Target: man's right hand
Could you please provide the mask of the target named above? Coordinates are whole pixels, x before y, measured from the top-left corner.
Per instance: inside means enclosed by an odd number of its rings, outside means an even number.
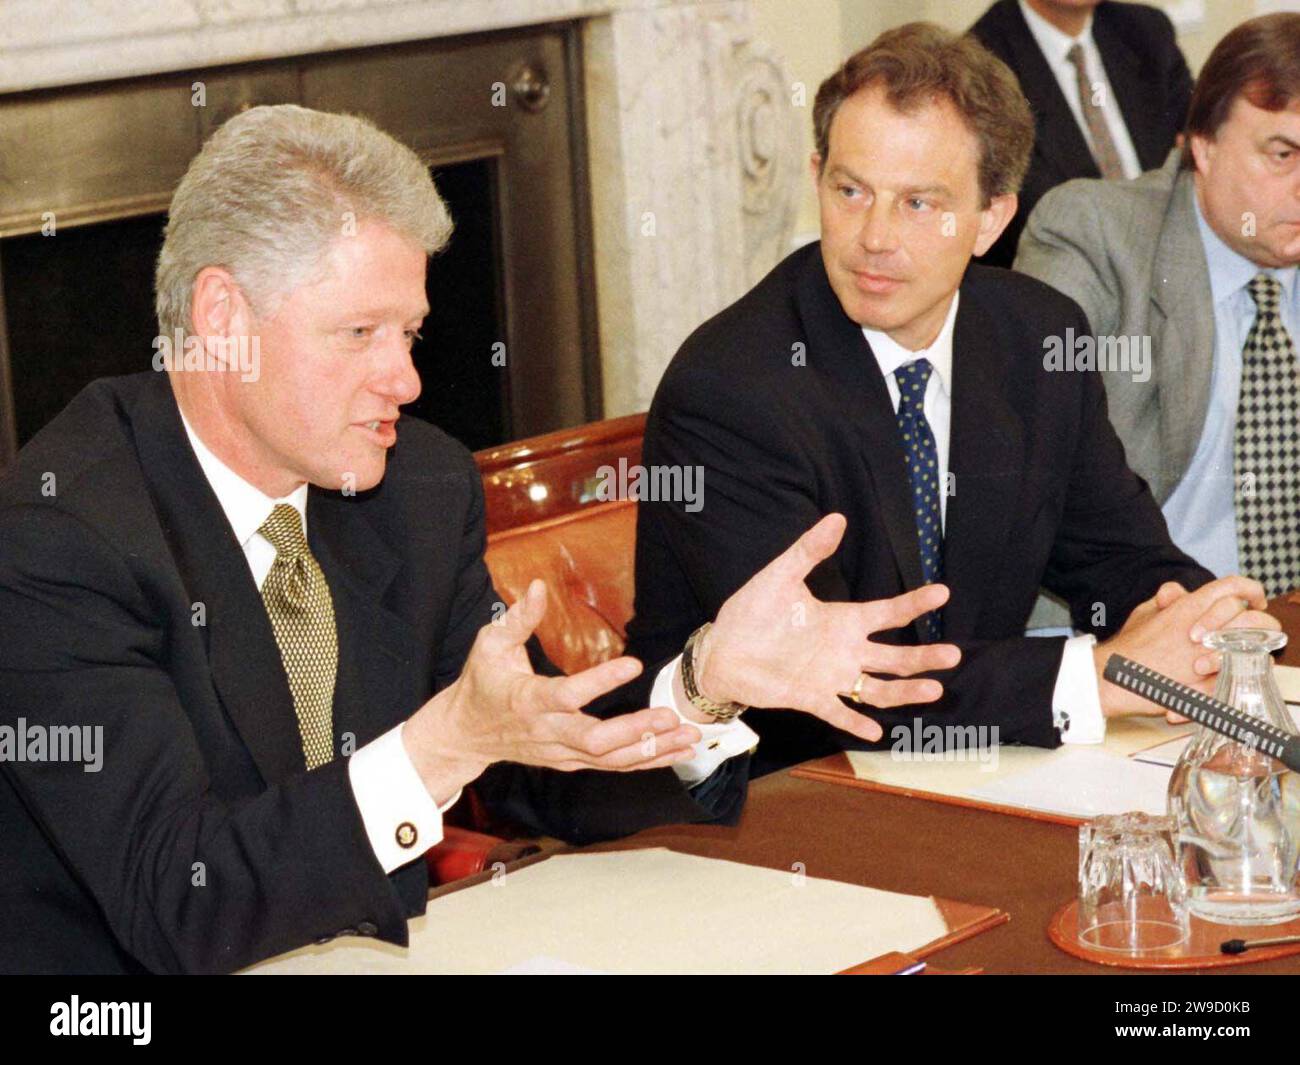
[[[430,794],[441,805],[493,763],[506,761],[565,770],[592,769],[619,771],[660,768],[691,759],[702,734],[667,707],[645,709],[604,720],[582,713],[582,707],[638,676],[642,665],[635,659],[623,656],[569,676],[539,676],[532,671],[525,645],[546,612],[546,592],[544,583],[534,579],[525,594],[498,620],[480,629],[459,678],[418,710],[403,726],[403,743]]]
[[[1227,576],[1211,582],[1191,593],[1173,582],[1163,585],[1155,596],[1136,607],[1117,635],[1093,648],[1103,714],[1108,717],[1135,714],[1154,715],[1164,712],[1153,703],[1104,679],[1104,667],[1111,654],[1120,654],[1203,692],[1213,693],[1219,661],[1201,642],[1206,633],[1223,628],[1247,628],[1280,629],[1280,622],[1264,612],[1268,600],[1260,583],[1241,576]]]

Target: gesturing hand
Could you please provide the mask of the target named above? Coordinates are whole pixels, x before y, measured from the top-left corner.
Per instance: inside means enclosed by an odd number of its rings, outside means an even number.
[[[642,666],[633,658],[621,657],[569,676],[547,677],[534,674],[524,646],[546,612],[546,592],[544,583],[537,579],[501,619],[480,629],[459,678],[417,712],[404,726],[402,740],[433,797],[451,796],[457,788],[476,778],[492,763],[504,761],[561,769],[641,770],[666,766],[692,758],[691,746],[701,738],[698,729],[682,723],[670,708],[645,709],[604,720],[582,713],[582,707],[637,676]]]
[[[943,605],[948,597],[947,587],[932,584],[888,600],[859,603],[819,602],[804,583],[810,571],[837,549],[847,523],[841,514],[824,517],[724,603],[715,622],[702,641],[697,660],[697,682],[702,696],[717,702],[732,701],[756,707],[791,708],[811,714],[864,740],[877,740],[883,732],[877,722],[846,706],[835,693],[852,689],[862,673],[882,673],[902,677],[956,666],[961,652],[953,645],[898,646],[871,641],[871,634],[908,625],[916,618]],[[942,685],[934,679],[882,680],[867,676],[859,687],[861,701],[880,707],[930,702],[942,696]]]

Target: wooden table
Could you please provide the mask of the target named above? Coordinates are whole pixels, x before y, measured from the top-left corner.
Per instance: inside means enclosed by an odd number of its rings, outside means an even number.
[[[1050,943],[1045,930],[1056,909],[1076,895],[1077,830],[1071,827],[929,801],[796,778],[786,771],[755,780],[740,824],[730,829],[707,826],[670,826],[590,849],[605,850],[664,845],[683,852],[791,871],[801,867],[807,875],[855,883],[902,893],[932,895],[998,907],[1010,914],[1012,921],[933,955],[931,961],[945,969],[979,966],[989,973],[1121,974],[1128,971],[1089,964],[1065,954]],[[1218,973],[1300,973],[1299,955],[1284,959],[1213,970]]]
[[[1076,894],[1077,829],[964,807],[794,778],[786,771],[754,781],[741,823],[734,829],[696,826],[673,826],[655,829],[593,850],[659,845],[694,854],[789,870],[801,867],[807,875],[840,880],[903,893],[933,895],[999,907],[1011,915],[1011,922],[933,955],[933,963],[947,969],[981,965],[989,973],[1121,973],[1126,971],[1088,964],[1063,953],[1049,942],[1046,931],[1051,916]],[[1300,604],[1281,597],[1270,606],[1292,638],[1280,661],[1300,667]],[[1215,970],[1220,973],[1300,973],[1300,955],[1285,959]]]
[[[1282,664],[1300,667],[1300,591],[1276,598],[1270,602],[1269,612],[1281,622],[1283,629],[1289,636],[1288,643],[1277,660]]]

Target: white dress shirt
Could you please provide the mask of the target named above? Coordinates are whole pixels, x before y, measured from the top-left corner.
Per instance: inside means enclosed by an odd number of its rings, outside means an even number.
[[[882,332],[866,328],[862,329],[884,378],[895,412],[899,407],[900,393],[894,374],[900,367],[925,357],[934,369],[927,382],[923,410],[935,441],[941,483],[946,487],[941,494],[941,521],[946,525],[946,514],[952,393],[953,335],[960,297],[960,291],[954,293],[947,315],[938,335],[929,347],[916,351],[907,349]],[[1094,636],[1087,634],[1067,638],[1053,693],[1052,706],[1054,722],[1066,743],[1101,743],[1105,734],[1105,719],[1102,713],[1092,649],[1096,642]]]
[[[440,807],[429,794],[403,745],[400,725],[354,752],[349,761],[349,778],[368,838],[381,866],[387,874],[421,855],[443,839],[442,814],[460,798],[460,791]],[[247,561],[257,587],[261,587],[276,557],[275,547],[258,531],[277,504],[289,504],[299,512],[307,536],[307,483],[302,484],[284,498],[272,499],[234,472],[204,445],[182,414],[182,421],[193,451],[226,516]],[[695,758],[672,767],[681,780],[690,786],[703,781],[727,759],[756,746],[759,737],[738,718],[727,724],[695,724],[703,738],[694,746]],[[680,657],[661,670],[653,687],[651,706],[670,706],[683,721],[687,720],[676,706],[672,682]],[[405,849],[397,843],[398,827],[408,822],[415,830],[416,845]]]
[[[1077,37],[1070,37],[1033,10],[1024,0],[1019,0],[1019,5],[1031,33],[1058,82],[1086,142],[1095,155],[1095,147],[1085,119],[1079,92],[1077,71],[1066,55],[1075,44],[1081,45],[1090,85],[1102,87],[1099,106],[1118,153],[1125,179],[1136,178],[1143,170],[1093,37],[1091,13],[1084,31]]]

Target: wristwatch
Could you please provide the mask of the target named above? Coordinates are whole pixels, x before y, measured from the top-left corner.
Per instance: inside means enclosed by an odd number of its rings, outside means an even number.
[[[682,658],[682,673],[683,685],[687,698],[696,709],[712,717],[719,723],[729,723],[749,707],[744,704],[729,701],[720,703],[709,700],[702,696],[697,686],[695,676],[695,647],[711,626],[711,622],[706,622],[692,633],[686,643]]]

